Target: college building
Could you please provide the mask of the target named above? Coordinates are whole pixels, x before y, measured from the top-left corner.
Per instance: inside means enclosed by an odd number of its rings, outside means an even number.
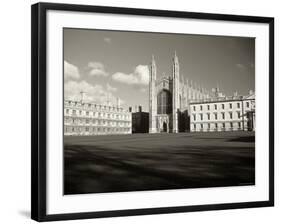
[[[196,100],[190,103],[190,131],[193,132],[204,131],[202,132],[217,131],[235,131],[239,130],[248,131],[255,131],[255,94],[250,90],[249,95],[245,96],[239,96],[236,94],[228,97],[224,96],[216,89],[218,95],[215,97],[203,100]]]
[[[153,56],[150,66],[149,89],[149,133],[159,133],[163,132],[172,133],[185,132],[190,131],[189,118],[189,104],[190,100],[201,99],[206,99],[210,97],[210,93],[204,88],[188,80],[184,80],[180,73],[179,61],[176,52],[175,53],[172,62],[172,69],[171,76],[163,76],[159,79],[157,79],[157,68],[155,60]]]
[[[136,107],[135,111],[132,111],[132,107],[129,108],[129,111],[132,112],[132,133],[148,133],[149,131],[149,113],[147,112],[143,112],[141,106],[137,106],[139,107]]]
[[[118,105],[114,106],[105,105],[101,105],[88,102],[84,102],[83,100],[79,101],[65,100],[64,103],[64,135],[97,135],[132,134],[132,118],[131,113]]]
[[[201,86],[196,84],[188,79],[184,80],[180,73],[179,60],[175,52],[172,62],[172,70],[170,76],[163,76],[157,80],[157,68],[155,60],[153,56],[150,66],[149,83],[149,133],[171,133],[201,131],[233,131],[238,130],[251,131],[255,130],[255,94],[251,90],[248,96],[238,96],[237,92],[233,96],[227,97],[220,92],[218,87],[209,91]]]
[[[190,132],[232,131],[255,131],[255,93],[251,90],[247,96],[242,96],[235,93],[231,96],[225,96],[218,88],[214,88],[210,91],[195,83],[187,79],[185,81],[180,74],[179,60],[175,51],[172,61],[172,70],[170,76],[162,75],[161,79],[157,79],[157,69],[156,62],[153,56],[149,69],[149,112],[144,112],[140,106],[133,112],[131,107],[127,110],[121,107],[118,100],[115,106],[107,104],[102,105],[84,101],[83,92],[80,101],[64,100],[64,135],[108,135],[121,134],[144,133],[167,133]]]

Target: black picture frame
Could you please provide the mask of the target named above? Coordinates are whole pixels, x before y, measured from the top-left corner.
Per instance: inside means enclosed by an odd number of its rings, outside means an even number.
[[[274,205],[274,18],[268,17],[264,17],[200,13],[177,11],[170,11],[143,9],[111,7],[65,4],[43,3],[32,4],[32,12],[31,23],[32,27],[31,34],[32,38],[31,55],[32,62],[31,67],[31,87],[32,85],[31,93],[32,99],[31,112],[32,139],[31,172],[32,176],[31,185],[31,218],[37,221],[72,220],[77,219],[125,216],[185,212],[213,210],[232,209],[242,208],[265,207]],[[47,97],[46,78],[46,14],[48,10],[57,10],[81,12],[85,12],[89,13],[94,12],[129,15],[173,17],[178,18],[191,18],[196,19],[249,22],[268,24],[269,26],[269,120],[269,200],[265,201],[203,205],[189,206],[167,207],[138,209],[92,212],[75,213],[65,214],[54,214],[50,215],[46,213],[46,146],[47,142],[46,137],[47,114],[46,95]]]

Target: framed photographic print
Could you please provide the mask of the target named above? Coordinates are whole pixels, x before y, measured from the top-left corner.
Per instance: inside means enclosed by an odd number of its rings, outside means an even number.
[[[109,7],[44,3],[32,5],[32,220],[45,221],[153,214],[270,206],[274,206],[274,18],[261,17]]]

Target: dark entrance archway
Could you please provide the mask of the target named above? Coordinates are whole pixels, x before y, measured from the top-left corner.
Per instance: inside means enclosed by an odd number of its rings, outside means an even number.
[[[163,122],[163,132],[167,132],[167,123],[165,122]]]

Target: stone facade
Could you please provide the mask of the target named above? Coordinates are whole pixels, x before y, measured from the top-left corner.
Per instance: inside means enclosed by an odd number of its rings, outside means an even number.
[[[100,105],[88,102],[78,101],[64,100],[64,135],[104,135],[111,134],[109,135],[120,134],[132,134],[132,116],[130,112],[116,105],[117,106]]]
[[[180,70],[179,61],[177,56],[176,51],[172,61],[172,69],[171,76],[162,76],[161,79],[157,80],[157,69],[155,60],[152,55],[152,61],[150,65],[149,99],[149,133],[159,133],[161,132],[176,133],[184,131],[189,131],[190,128],[189,123],[189,104],[191,100],[200,99],[206,99],[210,97],[210,93],[205,89],[188,80],[184,80],[182,75],[180,77]]]
[[[190,103],[191,118],[190,121],[190,130],[193,132],[204,131],[202,132],[213,131],[235,131],[239,130],[250,131],[255,131],[255,95],[252,91],[248,96],[238,96],[236,95],[228,97],[223,96],[221,97],[216,97],[204,100],[198,100]]]
[[[157,81],[157,69],[155,60],[153,56],[150,66],[149,99],[149,133],[160,133],[162,132],[173,133],[193,131],[221,131],[244,130],[255,130],[255,111],[254,107],[255,101],[255,95],[251,91],[248,96],[240,96],[236,93],[232,97],[227,97],[220,92],[218,87],[209,91],[193,82],[180,76],[180,71],[179,60],[175,52],[172,62],[172,71],[170,76],[163,76]]]

